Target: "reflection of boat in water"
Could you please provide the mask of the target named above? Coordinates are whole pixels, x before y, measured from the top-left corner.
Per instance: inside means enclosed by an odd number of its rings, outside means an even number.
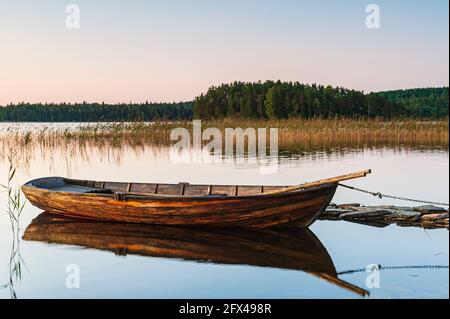
[[[369,294],[365,290],[339,279],[331,257],[316,236],[307,229],[288,229],[278,230],[272,229],[188,228],[120,223],[110,223],[90,221],[60,216],[48,213],[42,213],[28,226],[23,237],[26,240],[61,244],[76,245],[90,248],[113,251],[120,255],[133,254],[156,257],[177,258],[196,261],[203,261],[224,264],[238,264],[296,270],[300,270],[316,276],[341,287],[362,295]]]

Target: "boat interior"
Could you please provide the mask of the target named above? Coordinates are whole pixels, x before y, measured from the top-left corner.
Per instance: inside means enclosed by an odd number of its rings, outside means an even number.
[[[57,192],[95,193],[104,194],[127,193],[141,195],[161,195],[184,196],[244,196],[259,195],[281,190],[289,186],[256,186],[234,185],[203,185],[184,183],[173,184],[161,183],[137,183],[115,182],[107,182],[69,179],[57,177],[53,177],[32,181],[33,186]]]

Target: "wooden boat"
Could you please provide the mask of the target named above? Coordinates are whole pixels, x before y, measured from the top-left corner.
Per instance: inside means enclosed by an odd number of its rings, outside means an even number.
[[[270,227],[306,227],[313,223],[320,213],[324,211],[332,199],[340,181],[366,176],[371,171],[368,170],[310,183],[287,187],[283,186],[241,186],[219,185],[192,185],[187,183],[171,184],[103,182],[71,179],[59,177],[42,178],[31,181],[22,186],[22,190],[32,204],[48,212],[70,216],[111,221],[167,225],[193,225],[249,227],[265,228]]]
[[[190,227],[148,225],[124,223],[99,222],[54,215],[49,213],[41,213],[26,229],[23,238],[26,240],[60,244],[75,245],[88,248],[112,251],[119,255],[135,254],[135,255],[181,259],[202,262],[208,262],[222,264],[247,265],[263,267],[269,267],[302,271],[364,296],[369,293],[365,290],[339,279],[332,260],[326,249],[315,235],[307,229],[250,229]]]

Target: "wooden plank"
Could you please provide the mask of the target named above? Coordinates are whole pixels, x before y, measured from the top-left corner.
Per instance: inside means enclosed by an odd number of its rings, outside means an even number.
[[[205,185],[188,185],[187,187],[186,185],[184,192],[184,196],[206,196],[209,194],[210,190],[209,186]]]
[[[286,188],[289,186],[264,186],[264,194],[269,194],[271,192],[281,190]]]
[[[261,186],[239,186],[237,195],[238,194],[240,196],[246,196],[257,195],[261,194]]]
[[[177,184],[158,184],[158,194],[169,195],[179,195],[180,193],[180,186]]]
[[[235,190],[235,186],[218,185],[214,185],[212,186],[211,195],[222,195],[233,196]]]
[[[156,185],[157,184],[147,183],[132,183],[132,185],[130,191],[130,192],[137,193],[146,193],[151,194],[155,193]]]
[[[110,189],[115,192],[125,192],[127,191],[128,183],[109,182],[105,182],[105,188]]]

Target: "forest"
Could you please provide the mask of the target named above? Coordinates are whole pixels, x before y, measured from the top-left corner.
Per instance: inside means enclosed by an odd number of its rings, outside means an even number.
[[[449,87],[444,87],[440,88],[428,88],[418,89],[396,90],[376,93],[396,105],[399,105],[406,109],[410,117],[417,118],[443,118],[449,116]]]
[[[364,94],[364,92],[340,87],[301,84],[297,82],[266,81],[267,82],[238,82],[213,86],[190,102],[170,103],[127,103],[119,104],[89,103],[35,104],[23,103],[0,106],[0,122],[107,122],[177,120],[237,118],[262,119],[309,118],[382,118],[386,119],[399,118],[443,118],[449,116],[448,87],[399,90]]]

